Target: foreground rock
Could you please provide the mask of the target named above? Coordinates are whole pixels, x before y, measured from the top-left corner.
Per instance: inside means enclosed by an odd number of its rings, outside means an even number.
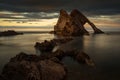
[[[9,36],[20,35],[24,33],[20,33],[13,31],[15,30],[7,30],[9,31],[0,32],[0,37],[3,36]]]
[[[74,50],[66,51],[60,50],[58,49],[57,51],[50,54],[52,57],[55,57],[59,59],[60,60],[61,60],[66,57],[70,57],[77,61],[79,63],[86,64],[90,66],[95,66],[94,62],[93,61],[86,53],[82,51],[78,51]]]
[[[87,20],[89,19],[85,17],[82,13],[75,9],[76,10],[74,10],[69,14],[64,10],[60,10],[60,15],[57,23],[54,27],[54,33],[58,35],[69,36],[78,36],[86,34],[90,34],[89,33],[84,27],[84,26],[87,22],[93,29],[95,34],[100,33],[105,33],[99,29],[89,20]]]
[[[19,54],[15,57],[10,60],[5,66],[2,72],[1,79],[2,80],[64,80],[66,76],[67,72],[66,73],[66,69],[62,63],[60,63],[60,61],[58,59],[54,58],[48,59],[42,58],[42,59],[38,56],[32,55],[28,55],[24,53],[21,53]]]
[[[66,80],[68,76],[67,75],[67,70],[63,63],[61,62],[63,58],[68,56],[72,58],[80,63],[84,64],[88,64],[90,66],[94,66],[94,64],[92,60],[86,53],[79,51],[72,50],[70,51],[65,52],[61,50],[57,50],[56,52],[47,54],[44,54],[40,56],[32,55],[28,55],[24,53],[23,52],[19,54],[12,58],[11,59],[4,67],[1,75],[0,76],[0,80]]]

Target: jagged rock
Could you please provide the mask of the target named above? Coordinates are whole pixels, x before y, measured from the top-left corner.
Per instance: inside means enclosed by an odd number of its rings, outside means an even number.
[[[84,24],[87,23],[93,28],[95,34],[96,33],[104,33],[99,29],[91,22],[89,22],[91,21],[87,19],[82,13],[75,9],[76,10],[74,10],[69,14],[64,10],[60,10],[60,15],[57,23],[54,27],[54,33],[58,35],[69,36],[78,36],[86,34],[90,34],[89,33],[84,27]]]
[[[1,75],[0,76],[0,80],[66,80],[67,78],[67,70],[63,63],[61,62],[63,58],[68,56],[76,60],[80,63],[87,64],[91,66],[94,66],[94,64],[92,60],[86,53],[79,51],[74,50],[68,51],[65,52],[61,50],[57,50],[56,52],[51,53],[39,56],[35,55],[28,55],[22,52],[14,57],[10,59],[10,60],[4,67]]]
[[[9,31],[0,32],[0,36],[9,36],[20,35],[24,33],[20,33],[13,31],[15,30],[7,30]]]
[[[66,11],[62,9],[61,11],[60,9],[60,15],[57,23],[54,28],[55,33],[57,34],[61,34],[61,31],[65,28],[63,27],[67,24],[66,23],[70,21],[70,17]]]
[[[40,52],[52,52],[53,48],[59,44],[67,43],[68,42],[74,39],[70,38],[63,38],[61,39],[54,39],[49,41],[45,40],[45,41],[40,43],[38,42],[37,41],[34,47],[38,50],[40,50]]]
[[[52,53],[51,55],[58,58],[60,60],[61,60],[66,57],[70,57],[74,59],[80,63],[86,64],[90,66],[95,66],[94,62],[93,61],[85,52],[81,51],[72,50],[68,51],[64,51],[59,49],[57,51]]]
[[[52,41],[49,41],[45,40],[45,41],[40,43],[38,42],[37,41],[34,47],[42,52],[51,52],[56,45],[56,43],[51,40]]]
[[[33,55],[28,55],[24,53],[21,53],[19,54],[15,57],[10,60],[5,66],[3,69],[2,73],[1,76],[2,74],[1,80],[64,80],[66,76],[67,72],[66,73],[66,69],[63,64],[58,61],[58,60],[56,61],[54,57],[54,59],[50,58],[52,59],[38,59],[41,57]]]

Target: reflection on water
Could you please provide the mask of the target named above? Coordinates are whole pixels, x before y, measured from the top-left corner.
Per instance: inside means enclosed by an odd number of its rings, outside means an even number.
[[[35,43],[37,42],[41,42],[45,40],[45,39],[48,40],[55,38],[53,37],[55,36],[50,34],[44,33],[46,34],[27,34],[14,36],[8,37],[0,37],[0,71],[1,69],[2,68],[4,64],[8,62],[10,58],[21,52],[25,52],[29,54],[37,54],[34,52],[36,52],[34,48]]]
[[[79,64],[73,60],[69,58],[65,58],[64,61],[65,65],[68,67],[69,75],[68,73],[69,79],[67,80],[120,80],[120,62],[119,64],[120,58],[120,42],[119,44],[120,38],[119,33],[115,34],[111,33],[112,34],[104,34],[92,35],[80,37],[76,37],[75,40],[72,41],[67,43],[67,44],[62,45],[61,48],[66,50],[71,49],[76,49],[83,50],[95,61],[96,67],[97,68],[93,68],[80,64]],[[35,42],[41,42],[45,40],[49,40],[54,38],[54,35],[43,33],[45,34],[27,34],[10,37],[0,37],[0,68],[2,68],[4,64],[8,61],[9,61],[10,58],[14,56],[18,53],[22,51],[31,54],[35,54],[35,51],[34,46]]]
[[[1,31],[14,30],[18,32],[37,32],[48,31],[46,32],[51,31],[54,29],[51,27],[1,27],[0,25],[0,31]]]

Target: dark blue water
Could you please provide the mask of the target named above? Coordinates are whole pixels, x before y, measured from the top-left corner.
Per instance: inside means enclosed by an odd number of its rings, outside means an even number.
[[[69,58],[65,58],[64,61],[65,64],[68,69],[69,74],[67,75],[69,76],[68,80],[120,80],[120,32],[116,32],[112,31],[114,32],[109,32],[106,34],[102,34],[94,35],[92,34],[88,36],[78,37],[76,37],[73,41],[68,43],[61,47],[67,50],[68,49],[77,49],[82,50],[88,54],[94,61],[96,65],[96,67],[90,67],[86,65],[79,64],[75,61]],[[0,69],[1,71],[3,67],[9,60],[9,59],[17,54],[22,51],[27,53],[30,54],[36,54],[34,47],[35,42],[41,42],[45,40],[50,40],[54,38],[55,36],[51,34],[46,33],[40,34],[31,33],[27,34],[21,35],[9,37],[0,37]],[[67,46],[69,47],[64,47]]]

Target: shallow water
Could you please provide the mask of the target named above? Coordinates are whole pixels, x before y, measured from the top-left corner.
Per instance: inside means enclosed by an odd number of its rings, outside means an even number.
[[[61,47],[67,50],[68,49],[78,49],[82,50],[88,54],[94,61],[96,65],[96,67],[89,67],[86,65],[79,64],[75,61],[69,58],[65,58],[64,61],[65,64],[68,68],[68,72],[69,72],[68,76],[69,76],[68,80],[120,80],[120,33],[114,32],[107,34],[102,34],[94,35],[92,34],[88,36],[78,37],[74,38],[76,39],[68,43]],[[41,34],[30,33],[28,34],[20,35],[8,37],[0,37],[0,70],[2,70],[3,66],[8,62],[10,58],[14,56],[20,52],[25,52],[29,54],[36,54],[36,52],[34,48],[35,43],[37,42],[41,42],[45,40],[50,40],[56,37],[54,35],[45,33]],[[69,47],[66,47],[67,46]]]

